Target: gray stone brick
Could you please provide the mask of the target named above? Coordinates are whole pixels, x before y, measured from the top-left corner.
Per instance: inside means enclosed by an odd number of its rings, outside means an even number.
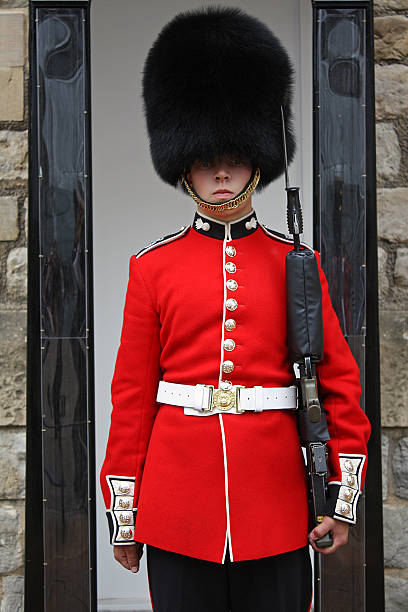
[[[23,564],[22,530],[17,509],[9,504],[0,505],[0,523],[1,527],[0,536],[0,573],[12,572],[18,570]]]
[[[391,15],[387,16],[374,18],[374,33],[375,55],[376,60],[398,60],[405,59],[408,54],[408,18],[403,15]]]
[[[9,431],[5,428],[0,430],[0,499],[6,500],[15,499],[24,499],[25,491],[25,468],[26,446],[26,436],[25,431]]]
[[[376,94],[376,116],[377,120],[391,119],[406,115],[408,111],[408,66],[401,64],[391,64],[389,65],[376,65],[375,70]]]
[[[396,492],[397,496],[408,499],[408,436],[399,441],[394,451],[392,464],[393,470],[393,474],[396,487]]]
[[[376,170],[377,170],[377,179],[388,180],[398,177],[401,158],[401,151],[397,133],[393,125],[389,123],[376,123],[376,145],[378,154]]]
[[[388,292],[389,288],[389,282],[386,269],[387,263],[387,253],[382,247],[378,247],[378,283],[379,297],[381,298],[386,296]]]
[[[387,498],[388,494],[388,463],[389,443],[389,439],[386,435],[382,435],[381,440],[382,462],[382,498],[384,502]]]
[[[408,568],[408,505],[400,506],[393,506],[384,504],[383,509],[384,548],[384,561],[386,567],[395,568]]]
[[[8,197],[0,197],[0,217],[1,221],[0,226],[0,241],[13,241],[17,239],[19,233],[18,222],[18,204],[16,198]]]
[[[408,580],[402,578],[390,576],[385,576],[385,612],[407,612],[408,592]]]
[[[408,287],[408,248],[401,248],[397,250],[397,255],[395,263],[394,274],[394,279],[396,284],[404,287]],[[408,219],[407,224],[408,226]]]
[[[7,260],[7,289],[10,296],[16,298],[25,298],[27,293],[27,247],[16,247],[10,251]]]
[[[408,188],[381,188],[377,190],[377,197],[378,211],[377,215],[378,221],[378,230],[379,238],[389,241],[402,242],[408,242],[407,224],[408,214]]]
[[[408,427],[408,380],[406,374],[406,360],[408,340],[408,312],[400,311],[380,311],[380,335],[381,391],[382,423],[384,427]]]
[[[28,131],[14,131],[4,130],[0,132],[0,175],[2,180],[21,180],[26,181],[28,177]]]
[[[0,312],[0,426],[13,425],[24,425],[26,421],[26,325],[27,311],[8,310]]]
[[[23,612],[24,576],[6,576],[2,578],[3,594],[1,603],[0,612]]]

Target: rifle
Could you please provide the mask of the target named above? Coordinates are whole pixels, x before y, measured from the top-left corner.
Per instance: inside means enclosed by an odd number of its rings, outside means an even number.
[[[311,515],[315,525],[322,523],[326,503],[327,459],[326,441],[330,439],[328,431],[326,416],[319,397],[315,365],[323,358],[322,292],[317,263],[313,250],[300,246],[300,235],[303,231],[303,220],[298,187],[289,187],[284,114],[281,106],[287,200],[287,220],[289,232],[293,237],[294,247],[286,256],[286,285],[287,307],[288,343],[290,356],[293,363],[299,366],[298,390],[299,394],[297,413],[300,442],[306,451],[309,497]],[[329,533],[315,542],[321,548],[332,546],[332,539]]]

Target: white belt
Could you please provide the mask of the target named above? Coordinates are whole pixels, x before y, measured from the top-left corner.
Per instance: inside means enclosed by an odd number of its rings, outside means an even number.
[[[256,386],[249,388],[231,385],[216,390],[212,385],[189,385],[167,382],[163,380],[159,382],[156,400],[160,403],[184,407],[184,413],[188,415],[201,416],[207,416],[212,414],[223,413],[239,414],[245,411],[261,412],[265,410],[280,409],[295,409],[297,405],[297,387],[293,386],[280,388]]]

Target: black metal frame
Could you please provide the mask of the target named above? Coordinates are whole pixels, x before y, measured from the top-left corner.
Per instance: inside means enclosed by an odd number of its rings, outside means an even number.
[[[87,332],[84,340],[87,346],[87,371],[81,383],[87,402],[87,414],[88,492],[89,498],[81,503],[87,502],[89,547],[89,593],[88,610],[96,611],[97,601],[96,578],[96,503],[95,492],[94,363],[93,278],[92,239],[91,124],[90,41],[90,0],[66,1],[51,1],[29,0],[29,51],[30,59],[29,92],[30,125],[29,136],[29,204],[28,227],[28,300],[27,329],[27,457],[26,480],[26,544],[25,583],[25,612],[35,612],[48,609],[45,604],[44,571],[46,564],[44,560],[44,532],[43,469],[38,469],[43,465],[42,420],[42,390],[41,379],[42,349],[40,277],[40,203],[38,195],[39,190],[38,129],[36,54],[37,44],[35,22],[37,9],[48,8],[59,10],[82,9],[86,16],[84,25],[85,39],[84,54],[87,67],[85,81],[85,105],[88,110],[88,119],[85,126],[85,140],[87,144],[85,158],[87,163],[86,194],[88,205],[85,210],[87,231],[85,235],[87,284],[86,290],[87,316]],[[60,610],[64,610],[64,604],[61,600]]]
[[[344,2],[312,0],[314,24],[320,9],[340,9],[363,8],[366,12],[366,50],[367,54],[366,75],[366,259],[366,307],[365,370],[371,374],[365,381],[365,405],[372,429],[368,447],[368,468],[365,486],[365,538],[361,545],[365,547],[365,610],[372,612],[382,612],[384,608],[384,569],[382,527],[381,442],[379,351],[378,291],[377,238],[376,183],[376,163],[374,66],[373,1],[352,1]],[[314,245],[318,248],[321,232],[320,221],[319,178],[316,170],[319,166],[320,148],[317,115],[318,85],[316,72],[317,44],[313,28],[313,164],[314,168],[313,183]],[[330,603],[331,612],[345,609],[337,590],[336,595]],[[343,584],[346,590],[352,579],[352,560],[351,558]],[[321,581],[328,580],[323,566]]]

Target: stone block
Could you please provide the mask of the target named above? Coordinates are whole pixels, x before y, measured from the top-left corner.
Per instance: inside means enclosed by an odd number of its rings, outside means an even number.
[[[25,493],[25,469],[26,447],[26,436],[25,431],[15,432],[17,431],[9,431],[5,428],[0,430],[0,499],[6,500],[17,499],[24,499]]]
[[[24,118],[24,71],[23,67],[0,67],[0,89],[1,93],[0,100],[0,121],[22,121]]]
[[[17,199],[12,197],[0,197],[0,241],[13,241],[17,239],[19,233],[18,222],[18,206]]]
[[[10,251],[7,260],[7,288],[8,292],[11,297],[22,298],[26,297],[27,291],[27,247],[16,247]]]
[[[397,60],[406,59],[408,52],[408,18],[403,15],[391,15],[387,16],[374,18],[374,34],[375,56],[375,60]]]
[[[0,312],[0,426],[15,425],[25,425],[26,418],[26,320],[27,316],[26,311],[16,311],[8,310]]]
[[[382,498],[384,502],[387,498],[388,494],[388,461],[389,445],[389,441],[388,436],[382,435],[381,440],[382,462]]]
[[[28,199],[27,197],[24,201],[24,219],[25,237],[27,243],[28,238],[28,234],[29,230],[28,225]]]
[[[382,239],[393,242],[408,242],[407,224],[408,214],[408,188],[381,188],[377,189],[377,208],[378,236]]]
[[[26,181],[28,178],[28,131],[18,131],[2,130],[0,133],[0,174],[1,180],[22,180]]]
[[[386,269],[387,265],[387,252],[382,248],[378,246],[378,283],[379,297],[383,297],[387,295],[389,288],[389,282]]]
[[[26,49],[25,42],[25,11],[19,8],[15,9],[10,7],[7,11],[3,9],[0,13],[0,65],[9,67],[24,66],[25,62]]]
[[[377,178],[380,180],[391,180],[398,177],[400,167],[401,155],[401,151],[397,133],[393,125],[388,123],[376,123],[376,138],[377,160],[377,164],[376,168],[377,172]]]
[[[408,66],[402,64],[378,65],[375,66],[375,86],[376,108],[376,120],[391,119],[406,115],[408,110]]]
[[[408,592],[408,580],[403,578],[385,575],[385,612],[407,612]]]
[[[16,508],[9,504],[0,505],[0,523],[1,527],[0,534],[0,573],[12,572],[17,570],[23,565],[23,553],[22,538],[23,532],[18,513]]]
[[[3,596],[1,602],[0,612],[23,612],[24,608],[23,604],[24,590],[24,576],[6,576],[2,578]]]
[[[374,8],[376,12],[380,11],[393,10],[401,10],[408,9],[408,0],[374,0]]]
[[[408,380],[406,374],[406,360],[408,345],[408,311],[380,311],[380,359],[382,426],[387,427],[408,427]]]
[[[397,285],[404,287],[408,287],[408,248],[399,248],[397,252],[394,271],[394,280]]]
[[[394,451],[392,465],[394,478],[397,496],[408,499],[408,436],[399,441]]]
[[[408,568],[408,505],[400,506],[394,506],[383,504],[383,511],[384,547],[384,561],[386,567],[395,568]]]

